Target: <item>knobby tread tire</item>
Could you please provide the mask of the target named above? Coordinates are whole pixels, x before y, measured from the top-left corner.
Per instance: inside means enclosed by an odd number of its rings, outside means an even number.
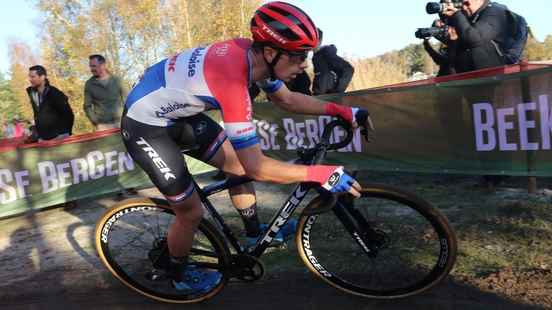
[[[454,232],[445,216],[437,209],[432,206],[427,202],[414,194],[393,186],[378,184],[366,184],[360,192],[363,197],[371,197],[385,199],[395,201],[411,207],[424,216],[431,224],[434,229],[439,233],[439,237],[446,238],[447,246],[446,261],[444,265],[438,268],[438,272],[429,283],[398,295],[386,295],[368,294],[350,287],[344,287],[337,284],[330,278],[325,276],[313,265],[318,262],[315,255],[313,261],[309,257],[303,241],[303,234],[308,220],[319,215],[311,215],[315,212],[309,209],[318,207],[319,202],[315,199],[306,206],[299,220],[296,237],[296,246],[301,258],[310,271],[327,283],[336,288],[347,293],[359,296],[378,299],[394,299],[407,297],[421,293],[433,287],[446,277],[452,269],[456,260],[457,250],[457,240]],[[337,216],[334,220],[338,221]],[[440,255],[443,255],[442,249]]]
[[[208,293],[197,298],[191,299],[168,298],[156,295],[154,293],[148,292],[134,285],[116,270],[113,266],[108,254],[106,255],[102,240],[102,231],[108,220],[114,215],[126,209],[130,208],[143,206],[160,208],[171,214],[175,214],[170,209],[167,201],[162,199],[152,198],[131,198],[122,201],[116,204],[105,212],[97,222],[95,230],[95,243],[97,251],[102,262],[112,274],[126,286],[143,295],[158,301],[172,303],[194,303],[203,301],[212,297],[219,293],[228,281],[227,275],[223,271],[223,278],[220,284]],[[224,239],[215,227],[207,220],[203,219],[198,228],[209,240],[218,251],[220,251],[219,256],[222,260],[223,266],[229,266],[230,262],[230,252]]]

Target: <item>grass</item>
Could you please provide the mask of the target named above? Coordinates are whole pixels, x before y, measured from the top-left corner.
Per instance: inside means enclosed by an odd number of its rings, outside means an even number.
[[[459,252],[453,275],[477,277],[509,267],[515,270],[542,269],[552,269],[552,197],[541,194],[531,195],[526,192],[526,178],[508,178],[491,194],[478,185],[479,178],[467,176],[412,175],[401,176],[399,183],[394,174],[372,173],[372,180],[396,185],[415,192],[445,213],[455,230],[458,238]],[[552,188],[552,178],[539,178],[539,188]]]
[[[472,216],[461,219],[455,225],[460,242],[462,258],[458,260],[456,271],[468,275],[476,275],[484,271],[493,272],[511,266],[514,270],[535,269],[547,269],[552,267],[552,226],[549,221],[552,217],[552,206],[550,202],[537,201],[533,198],[527,199],[521,198],[514,202],[502,202],[495,201],[484,206],[489,208],[482,216],[473,210],[469,210]]]
[[[515,270],[552,269],[552,197],[541,194],[530,195],[525,192],[526,178],[508,178],[492,193],[486,191],[479,184],[479,176],[459,176],[372,172],[364,171],[359,178],[362,182],[372,182],[393,185],[414,192],[438,208],[446,215],[456,232],[458,240],[458,258],[451,276],[478,278],[508,268]],[[266,273],[272,277],[277,277],[279,272],[307,272],[298,255],[293,240],[288,242],[285,248],[272,249],[262,257]],[[227,214],[224,218],[238,235],[243,234],[241,220],[237,214]],[[269,221],[275,209],[259,208],[260,216],[265,222]],[[539,178],[539,188],[552,188],[552,178]],[[331,230],[332,224],[328,221],[326,229]],[[338,247],[338,244],[333,245],[331,240],[328,245]],[[288,193],[291,187],[285,188]]]

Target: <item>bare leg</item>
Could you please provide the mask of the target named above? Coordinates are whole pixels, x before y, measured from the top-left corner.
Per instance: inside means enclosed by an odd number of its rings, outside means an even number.
[[[252,183],[247,183],[229,189],[230,198],[234,206],[241,215],[248,236],[252,237],[260,235],[260,226],[256,211],[256,196],[254,187]],[[214,166],[226,172],[228,175],[241,176],[245,175],[245,171],[242,166],[233,148],[227,139],[213,157],[209,163]]]
[[[208,163],[226,172],[228,175],[241,176],[245,175],[245,171],[242,166],[233,148],[227,139]],[[248,183],[233,188],[229,190],[233,204],[238,209],[245,209],[250,207],[256,203],[256,198],[253,184]]]
[[[203,210],[201,202],[196,192],[194,192],[189,198],[178,204],[173,205],[172,209],[175,213],[176,219],[170,226],[167,239],[169,251],[172,257],[183,257],[187,256],[191,248],[195,232],[203,216]]]

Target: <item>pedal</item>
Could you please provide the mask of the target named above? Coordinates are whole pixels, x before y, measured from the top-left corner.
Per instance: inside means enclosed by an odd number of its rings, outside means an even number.
[[[232,256],[232,267],[231,271],[232,277],[246,282],[251,282],[259,280],[264,274],[264,264],[257,258],[253,256],[246,254],[238,254]]]

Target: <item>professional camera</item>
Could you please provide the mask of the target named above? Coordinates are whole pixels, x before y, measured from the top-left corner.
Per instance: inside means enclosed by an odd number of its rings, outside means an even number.
[[[448,38],[448,26],[446,25],[442,27],[417,28],[419,29],[415,32],[415,37],[421,39],[425,39],[430,37],[434,37],[438,40],[442,42],[446,41]]]
[[[437,14],[437,13],[441,14],[445,9],[448,4],[453,4],[454,8],[461,9],[463,4],[463,0],[443,0],[440,2],[431,2],[427,3],[426,8],[426,12],[429,14]]]
[[[440,18],[439,20],[445,25],[441,27],[437,27],[434,23],[433,27],[425,28],[418,28],[415,33],[415,37],[421,39],[425,39],[431,37],[435,37],[438,41],[444,42],[448,40],[448,27],[449,19],[442,14],[445,9],[447,5],[452,4],[456,9],[461,9],[463,4],[463,0],[442,0],[439,2],[431,2],[427,3],[426,8],[426,12],[429,14],[434,14],[438,13]]]

